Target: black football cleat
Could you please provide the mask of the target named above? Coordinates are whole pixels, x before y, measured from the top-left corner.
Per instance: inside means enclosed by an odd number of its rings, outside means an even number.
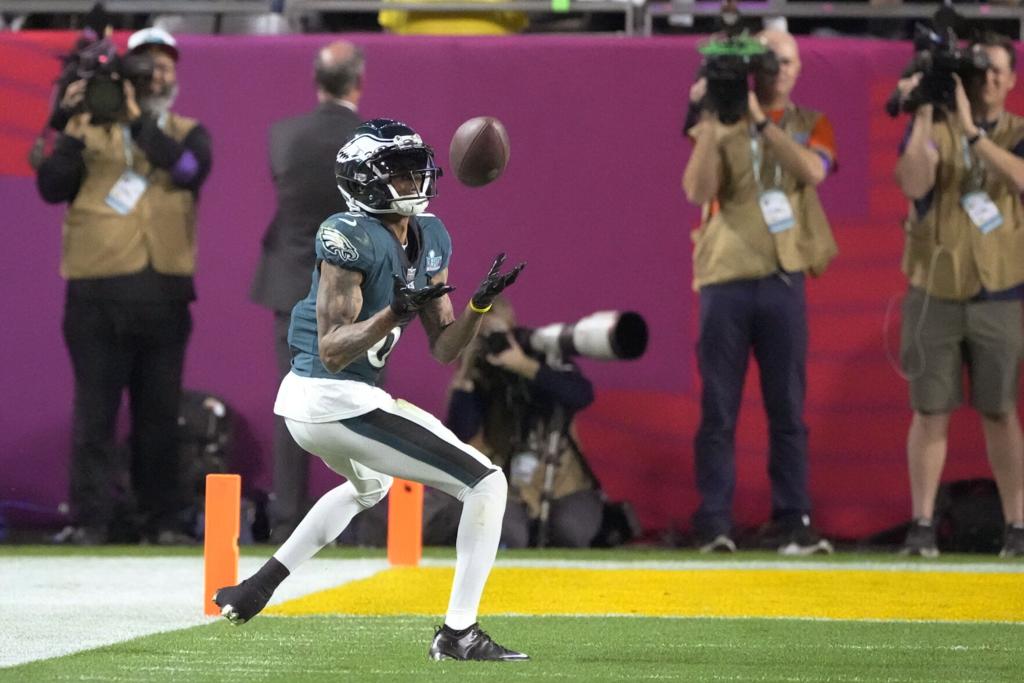
[[[221,608],[221,614],[235,625],[244,624],[258,614],[267,604],[277,586],[288,576],[289,572],[277,559],[272,557],[256,574],[237,585],[222,588],[215,592],[213,600],[217,606]]]
[[[228,619],[234,625],[244,624],[258,614],[266,605],[272,595],[272,591],[261,590],[252,584],[251,579],[246,579],[240,584],[220,589],[213,595],[213,600],[217,606],[221,608],[221,615]]]
[[[464,631],[456,632],[446,626],[437,628],[429,650],[430,659],[437,661],[446,659],[484,661],[524,661],[530,659],[528,655],[510,650],[498,644],[485,632],[476,623]]]

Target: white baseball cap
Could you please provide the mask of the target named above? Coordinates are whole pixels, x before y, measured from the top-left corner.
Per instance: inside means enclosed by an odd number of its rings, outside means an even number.
[[[129,37],[128,44],[128,49],[129,53],[133,53],[151,46],[155,46],[160,48],[167,52],[176,63],[179,57],[176,41],[172,35],[164,29],[157,27],[149,27],[138,31],[134,33]]]

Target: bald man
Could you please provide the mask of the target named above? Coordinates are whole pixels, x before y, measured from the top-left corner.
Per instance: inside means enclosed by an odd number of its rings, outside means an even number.
[[[269,143],[270,167],[277,198],[277,210],[262,240],[262,255],[251,289],[251,300],[270,309],[275,315],[275,350],[281,377],[288,373],[290,364],[287,334],[292,306],[307,294],[315,255],[309,247],[320,224],[327,216],[348,210],[333,181],[335,157],[339,149],[361,122],[357,112],[363,88],[364,58],[361,49],[347,41],[335,41],[321,48],[314,59],[314,78],[318,103],[311,112],[275,123],[270,130]],[[272,541],[280,542],[286,539],[309,507],[307,454],[298,447],[288,433],[281,418],[275,418],[273,495],[270,512]]]
[[[735,552],[732,518],[733,493],[735,488],[735,431],[749,355],[752,351],[760,369],[760,383],[769,426],[769,467],[772,522],[763,542],[790,556],[832,552],[832,547],[811,526],[807,473],[807,431],[803,417],[808,336],[804,284],[805,274],[820,275],[838,250],[815,189],[836,167],[834,137],[830,123],[822,114],[795,105],[790,97],[801,70],[797,42],[787,33],[769,29],[759,38],[778,57],[778,73],[757,73],[748,96],[747,111],[737,123],[725,124],[705,109],[688,133],[695,143],[681,182],[688,200],[702,207],[702,223],[694,234],[694,289],[699,292],[700,326],[697,353],[702,382],[702,414],[694,448],[697,486],[702,500],[692,522],[703,552]],[[691,104],[702,99],[707,85],[702,77],[691,89]]]

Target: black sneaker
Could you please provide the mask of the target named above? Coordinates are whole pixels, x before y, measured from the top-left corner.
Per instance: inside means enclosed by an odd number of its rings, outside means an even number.
[[[463,631],[455,631],[446,626],[438,627],[429,649],[429,658],[437,661],[445,659],[491,661],[522,661],[529,660],[528,655],[510,650],[496,643],[476,623]]]
[[[735,543],[727,534],[720,534],[709,541],[703,544],[699,548],[699,552],[704,553],[734,553],[738,550]]]
[[[276,588],[289,572],[276,558],[271,557],[256,574],[237,585],[222,588],[215,592],[213,600],[217,606],[221,608],[221,614],[233,624],[238,625],[244,624],[258,614],[267,604]]]
[[[918,556],[926,558],[935,558],[939,556],[939,552],[936,542],[936,530],[934,524],[929,520],[915,519],[910,525],[903,545],[899,552],[900,555],[909,556]]]
[[[1008,524],[1005,529],[1004,538],[1004,544],[999,556],[1001,558],[1009,558],[1024,557],[1024,525],[1018,525]]]
[[[810,525],[810,519],[808,515],[802,515],[794,526],[790,528],[778,550],[779,554],[786,556],[806,556],[818,554],[831,555],[834,551],[832,544],[826,539],[822,538],[818,532]]]

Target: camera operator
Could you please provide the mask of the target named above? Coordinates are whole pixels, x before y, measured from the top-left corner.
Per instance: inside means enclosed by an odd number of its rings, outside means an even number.
[[[832,546],[810,526],[811,503],[807,486],[807,430],[803,419],[808,339],[804,282],[805,273],[821,275],[837,249],[815,188],[836,168],[834,134],[825,115],[795,105],[790,98],[801,68],[796,41],[787,33],[768,29],[759,38],[772,53],[778,70],[754,70],[754,88],[736,120],[703,108],[698,123],[687,132],[696,141],[681,182],[688,200],[702,206],[702,225],[694,232],[694,287],[700,294],[700,328],[696,354],[703,385],[701,423],[695,438],[696,476],[701,502],[693,520],[701,551],[733,552],[732,501],[735,484],[735,430],[750,351],[757,359],[770,436],[769,469],[772,491],[772,520],[765,542],[785,554],[829,553]],[[702,77],[691,89],[691,103],[713,93]],[[746,74],[739,74],[739,93],[746,91]],[[717,106],[719,112],[736,110],[736,106]]]
[[[981,414],[988,456],[1001,498],[1006,525],[1002,556],[1024,556],[1024,442],[1016,409],[1020,358],[1024,348],[1021,301],[1024,296],[1024,211],[1024,118],[1005,111],[1005,100],[1015,84],[1016,54],[1011,40],[988,35],[975,43],[987,56],[987,69],[951,75],[955,85],[953,106],[924,102],[912,115],[896,168],[897,181],[910,202],[903,266],[910,288],[904,300],[901,336],[901,362],[909,380],[913,416],[908,437],[908,460],[914,518],[901,553],[933,557],[938,555],[933,517],[935,500],[946,455],[950,413],[962,403],[962,378],[965,365],[969,374],[971,405]],[[897,89],[905,99],[911,97],[921,80],[920,72],[901,80]]]
[[[169,111],[177,94],[176,64],[179,53],[173,36],[155,27],[132,34],[127,55],[116,65],[106,58],[91,79],[74,81],[65,90],[60,103],[67,121],[53,151],[38,167],[38,190],[49,203],[69,203],[63,224],[63,248],[60,271],[67,283],[63,330],[75,376],[70,495],[76,525],[61,540],[88,544],[105,542],[110,531],[129,521],[112,519],[115,425],[123,389],[130,392],[132,426],[130,467],[133,491],[142,518],[140,532],[145,540],[163,543],[183,541],[175,518],[183,506],[178,479],[176,431],[184,356],[191,327],[189,304],[195,297],[193,283],[196,248],[196,200],[211,165],[210,137],[198,122]],[[149,73],[128,66],[147,62]]]
[[[573,433],[572,416],[593,402],[593,387],[574,365],[551,366],[545,359],[522,347],[515,337],[515,313],[506,299],[498,298],[490,314],[484,317],[475,342],[465,350],[460,368],[452,380],[446,425],[458,436],[478,448],[506,471],[510,486],[501,540],[504,547],[519,548],[539,544],[566,547],[588,547],[600,529],[604,501],[596,480],[587,465]],[[546,525],[541,529],[544,500],[549,502]],[[553,475],[545,488],[545,474]]]

